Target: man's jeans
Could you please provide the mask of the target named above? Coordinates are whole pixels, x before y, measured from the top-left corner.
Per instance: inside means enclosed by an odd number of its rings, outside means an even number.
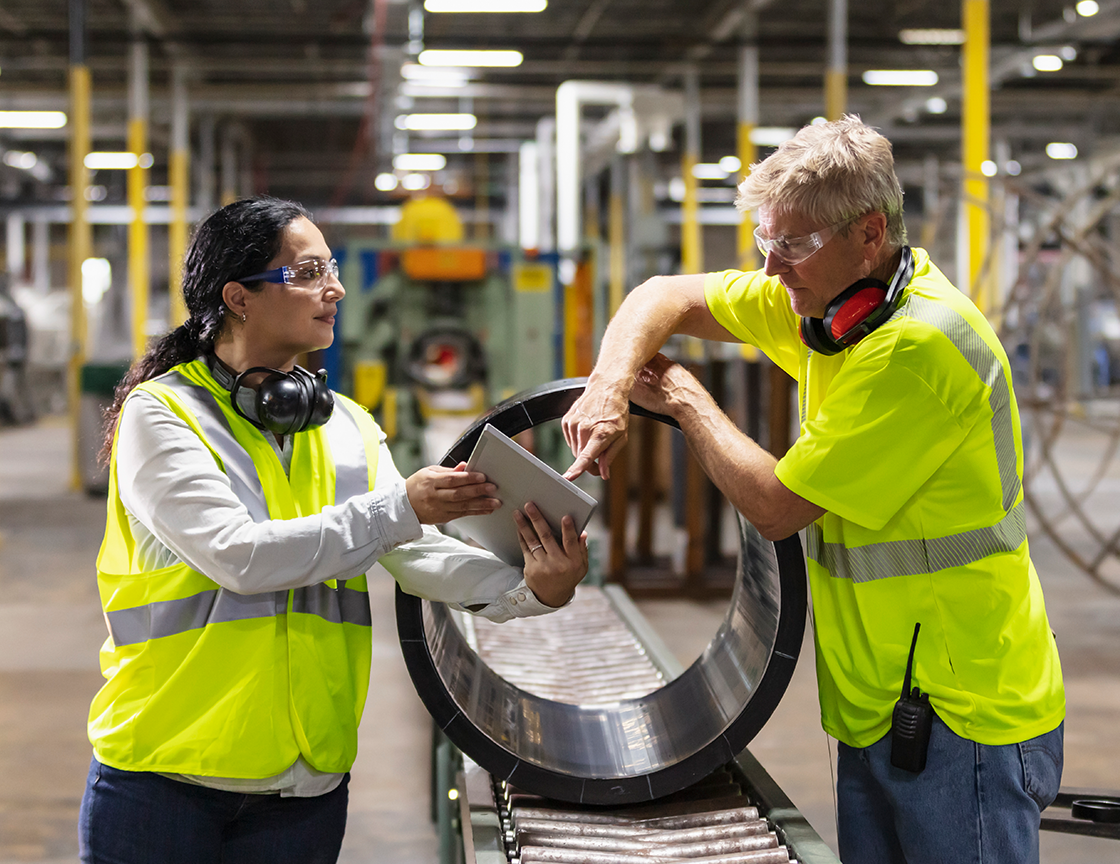
[[[155,773],[122,771],[92,760],[79,818],[80,860],[85,864],[282,864],[332,864],[337,860],[345,830],[349,775],[333,791],[315,798],[283,797],[278,794],[250,794],[227,792],[166,778]]]
[[[890,733],[868,748],[855,748],[839,744],[837,793],[839,849],[843,864],[1038,864],[1040,813],[1058,794],[1063,764],[1063,724],[1051,732],[1018,744],[995,746],[979,744],[956,736],[935,714],[925,770],[918,775],[890,766]]]

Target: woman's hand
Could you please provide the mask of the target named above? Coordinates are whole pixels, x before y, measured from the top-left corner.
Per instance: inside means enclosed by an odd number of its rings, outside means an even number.
[[[405,480],[407,497],[420,522],[424,524],[441,524],[466,515],[489,514],[500,507],[501,501],[493,496],[497,488],[483,473],[466,471],[466,462],[462,462],[453,469],[437,466],[430,466],[421,469]]]
[[[564,516],[561,523],[562,537],[558,543],[545,518],[532,502],[525,504],[524,511],[514,510],[514,516],[525,561],[524,574],[526,583],[540,601],[547,606],[561,607],[572,597],[576,585],[586,576],[588,568],[587,532],[577,536],[572,516]]]

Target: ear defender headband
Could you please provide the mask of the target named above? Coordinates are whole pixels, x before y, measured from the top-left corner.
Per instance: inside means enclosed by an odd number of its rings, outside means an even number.
[[[889,319],[898,308],[905,288],[913,278],[914,266],[913,254],[909,246],[902,246],[900,263],[889,285],[876,278],[864,278],[851,285],[831,301],[823,318],[802,317],[800,323],[801,338],[811,349],[825,355],[834,355],[855,344]]]
[[[248,368],[235,377],[213,358],[209,365],[214,378],[219,384],[230,391],[230,401],[235,412],[261,430],[283,435],[307,431],[323,425],[330,419],[334,403],[333,395],[327,384],[327,372],[321,369],[316,376],[297,365],[289,372],[261,366]],[[243,382],[247,375],[261,372],[267,373],[255,390]]]

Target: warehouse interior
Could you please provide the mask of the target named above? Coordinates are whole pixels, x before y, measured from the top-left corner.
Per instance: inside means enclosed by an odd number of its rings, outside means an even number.
[[[0,5],[0,214],[5,222],[0,287],[0,707],[0,864],[72,864],[78,860],[77,814],[91,754],[85,726],[106,634],[94,564],[104,529],[108,471],[97,459],[103,411],[123,374],[152,338],[184,320],[179,267],[193,226],[222,204],[260,193],[301,202],[324,233],[346,287],[331,347],[306,359],[378,419],[403,475],[450,458],[484,414],[536,399],[548,407],[510,433],[561,472],[571,462],[557,423],[569,391],[549,384],[589,375],[605,325],[628,291],[653,275],[758,268],[751,216],[735,210],[735,187],[752,165],[805,125],[855,113],[892,141],[909,236],[991,320],[1011,360],[1023,428],[1028,536],[1062,661],[1067,701],[1064,791],[1120,800],[1115,719],[1120,711],[1120,108],[1120,0],[868,0],[645,0],[194,0],[8,0]],[[836,862],[835,743],[820,729],[810,617],[788,587],[805,579],[765,551],[760,571],[746,563],[761,547],[689,457],[682,437],[651,419],[639,420],[609,484],[589,476],[579,482],[600,504],[589,526],[592,565],[578,610],[607,607],[627,649],[652,667],[652,684],[621,673],[616,647],[557,615],[551,631],[488,630],[460,617],[447,619],[466,647],[433,659],[443,681],[425,685],[415,669],[435,656],[437,639],[411,654],[398,630],[407,616],[386,571],[370,574],[374,665],[341,862],[513,862],[517,854],[485,826],[500,818],[502,785],[476,766],[490,751],[464,752],[482,720],[456,746],[432,727],[456,664],[478,663],[503,688],[521,686],[547,707],[594,702],[606,713],[706,672],[705,659],[786,640],[794,658],[772,697],[745,693],[737,708],[748,755],[721,768],[743,802],[760,807],[786,857],[749,860]],[[758,352],[680,337],[666,349],[696,373],[739,427],[779,457],[797,435],[796,385]],[[1076,823],[1066,799],[1043,815],[1042,864],[1120,861],[1116,823]],[[555,638],[565,659],[550,687],[585,679],[595,696],[552,695],[500,652],[516,656]],[[795,614],[767,635],[735,609],[770,578]],[[695,813],[687,793],[675,788],[655,815]]]

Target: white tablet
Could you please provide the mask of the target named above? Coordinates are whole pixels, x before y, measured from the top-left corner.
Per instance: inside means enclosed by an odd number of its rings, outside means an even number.
[[[469,470],[482,472],[498,487],[496,495],[503,503],[499,509],[487,515],[462,517],[451,523],[460,531],[509,564],[521,567],[524,562],[513,512],[531,501],[538,507],[559,541],[561,521],[564,515],[572,515],[578,533],[585,527],[597,504],[595,499],[491,425],[487,423],[467,463]]]

